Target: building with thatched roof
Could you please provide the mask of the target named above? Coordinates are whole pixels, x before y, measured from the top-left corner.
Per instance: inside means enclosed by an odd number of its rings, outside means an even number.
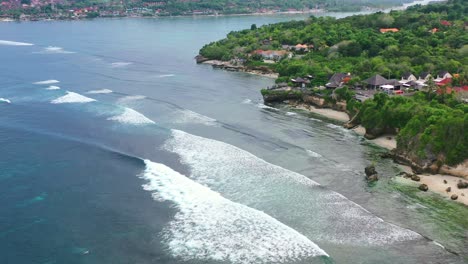
[[[363,83],[367,84],[368,87],[371,88],[375,89],[383,85],[387,84],[388,80],[381,76],[382,75],[376,74],[378,75],[373,76],[368,79],[364,80]]]

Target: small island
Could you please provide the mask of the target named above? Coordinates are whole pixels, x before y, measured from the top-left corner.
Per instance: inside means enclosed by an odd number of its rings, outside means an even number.
[[[259,27],[252,25],[250,29],[229,33],[225,39],[205,45],[196,59],[198,63],[211,63],[215,68],[264,74],[276,78],[276,84],[261,91],[266,104],[289,104],[294,107],[310,110],[325,108],[343,112],[349,116],[343,126],[361,133],[368,139],[374,139],[379,137],[396,138],[396,142],[387,156],[400,163],[410,166],[414,173],[445,174],[468,179],[468,34],[467,9],[462,0],[451,0],[445,3],[411,7],[406,10],[353,16],[341,19],[326,17],[311,17],[307,20],[287,22]],[[445,184],[441,175],[438,185]]]

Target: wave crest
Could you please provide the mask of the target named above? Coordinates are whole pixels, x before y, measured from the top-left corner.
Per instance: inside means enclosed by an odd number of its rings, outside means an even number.
[[[11,104],[11,101],[8,99],[4,98],[0,98],[0,102],[4,102],[10,104]]]
[[[130,108],[125,108],[123,113],[120,114],[112,117],[108,118],[108,120],[115,121],[125,124],[139,125],[150,124],[154,124],[156,123],[142,114]]]
[[[253,263],[278,263],[318,256],[328,256],[324,251],[303,235],[266,214],[241,204],[233,202],[204,186],[195,182],[164,165],[145,160],[146,168],[141,177],[148,182],[142,186],[146,190],[152,192],[153,198],[160,201],[170,201],[175,203],[179,211],[174,218],[164,230],[165,241],[173,255],[187,261],[195,259],[202,260],[228,261],[234,263],[248,264]]]
[[[17,46],[32,46],[35,45],[31,43],[19,42],[4,40],[0,40],[0,45]]]
[[[201,114],[195,112],[187,109],[183,109],[185,110],[180,110],[175,114],[177,115],[174,119],[174,123],[181,124],[189,123],[200,124],[208,126],[217,126],[217,120]]]
[[[60,81],[52,79],[51,80],[47,80],[35,82],[32,84],[42,85],[55,84],[60,82]]]
[[[105,94],[112,93],[113,91],[109,89],[102,89],[98,90],[91,90],[86,93],[88,94]]]
[[[67,94],[61,97],[55,99],[50,102],[53,104],[73,103],[87,103],[96,101],[96,100],[82,95],[74,92],[67,91]]]

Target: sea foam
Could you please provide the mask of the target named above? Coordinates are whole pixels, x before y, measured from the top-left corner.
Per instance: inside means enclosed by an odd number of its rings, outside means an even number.
[[[65,50],[61,47],[51,46],[47,46],[49,47],[46,47],[42,50],[38,52],[34,52],[34,53],[45,54],[72,54],[76,52],[74,52]]]
[[[129,62],[113,62],[115,63],[111,63],[111,67],[114,68],[120,68],[125,67],[134,63]]]
[[[35,45],[31,43],[19,42],[4,40],[0,40],[0,45],[17,46],[32,46]]]
[[[96,100],[82,95],[74,92],[67,91],[67,94],[61,97],[55,99],[50,102],[53,104],[73,103],[87,103],[96,101]]]
[[[113,91],[109,89],[102,89],[98,90],[92,90],[87,92],[87,94],[105,94],[112,93]]]
[[[316,158],[322,158],[322,155],[311,150],[309,150],[307,149],[306,151],[309,156]]]
[[[125,108],[123,112],[123,113],[120,114],[115,116],[109,117],[108,120],[115,121],[119,122],[123,124],[141,125],[148,124],[154,124],[156,123],[142,114],[130,108]]]
[[[45,89],[48,90],[58,90],[61,88],[58,86],[52,86],[54,85],[50,86],[47,88]]]
[[[200,124],[208,126],[217,126],[217,120],[201,114],[195,112],[187,109],[183,109],[185,110],[180,110],[176,112],[176,116],[174,119],[174,123],[181,124],[189,123],[196,124]]]
[[[331,243],[352,245],[359,244],[372,246],[389,244],[401,241],[420,239],[420,235],[410,230],[402,228],[384,221],[342,195],[324,188],[314,181],[302,175],[267,162],[246,151],[226,143],[193,135],[173,129],[171,138],[167,140],[163,148],[180,156],[181,163],[188,166],[191,172],[190,178],[199,183],[206,186],[231,200],[265,212],[285,224],[297,230],[314,241],[320,241]]]
[[[262,103],[258,103],[257,106],[258,108],[265,109],[278,110],[277,108],[271,107],[266,105]]]
[[[123,97],[118,100],[118,103],[125,103],[131,101],[142,100],[146,98],[146,96],[142,95],[130,95]]]
[[[175,77],[174,76],[176,75],[174,74],[162,74],[157,76],[159,78]]]
[[[299,260],[316,256],[328,256],[325,252],[303,235],[266,214],[241,204],[230,201],[219,194],[204,186],[195,182],[166,166],[146,160],[146,171],[140,176],[148,182],[142,186],[146,190],[152,192],[153,198],[159,201],[170,201],[174,203],[179,211],[174,218],[163,231],[164,241],[173,255],[187,261],[194,260],[211,261],[225,261],[244,264],[257,263],[280,263]]]
[[[4,98],[0,98],[0,102],[4,102],[10,104],[11,104],[11,101],[8,99]]]
[[[39,81],[32,84],[42,85],[55,84],[60,82],[61,81],[50,79],[52,80],[49,80]]]

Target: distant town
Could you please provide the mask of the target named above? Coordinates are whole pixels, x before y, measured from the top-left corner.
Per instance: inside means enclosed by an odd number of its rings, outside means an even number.
[[[371,4],[365,2],[361,0],[356,0],[346,4],[331,0],[310,1],[287,1],[287,3],[278,0],[272,1],[269,5],[261,3],[258,1],[231,1],[220,4],[207,1],[185,1],[177,0],[155,1],[144,0],[118,1],[78,1],[56,0],[5,0],[0,3],[0,21],[8,21],[67,20],[93,18],[100,17],[153,17],[176,16],[189,16],[206,15],[211,16],[235,14],[266,14],[289,13],[314,13],[324,11],[352,11],[369,10],[399,5],[413,1],[409,0],[381,0],[375,1]]]

